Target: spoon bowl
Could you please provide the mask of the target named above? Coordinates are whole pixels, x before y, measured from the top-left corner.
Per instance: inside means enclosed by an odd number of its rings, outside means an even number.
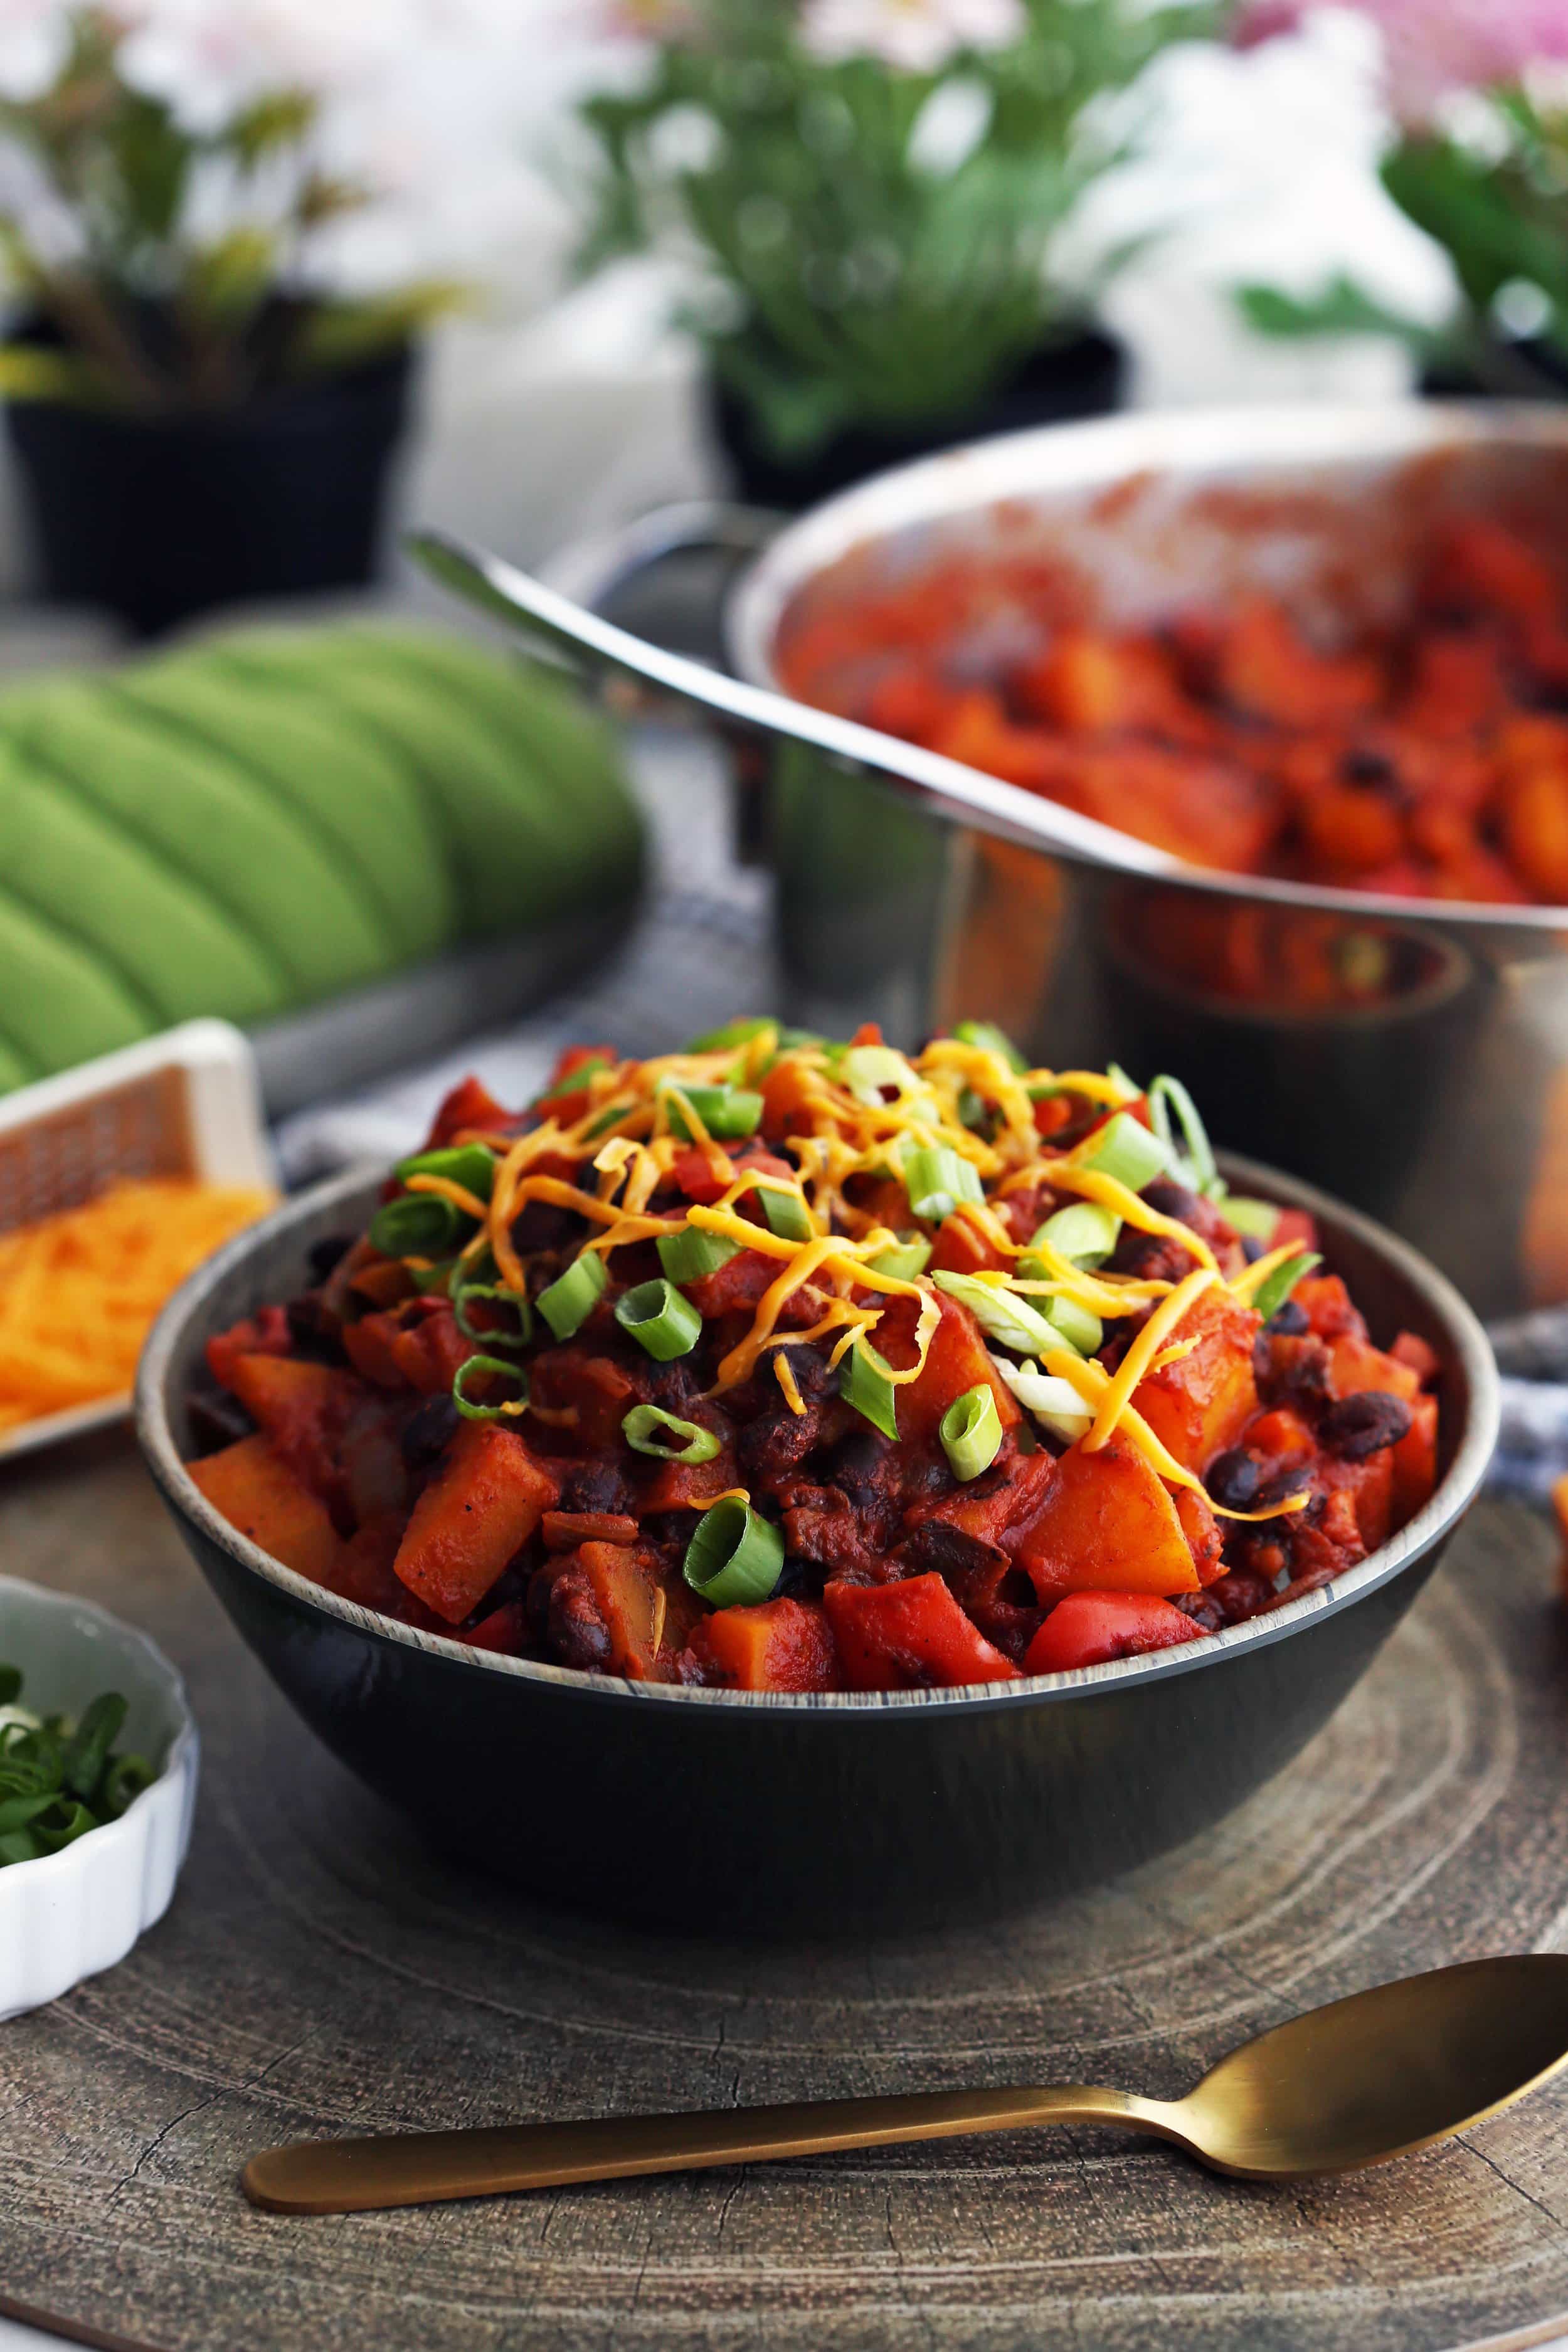
[[[1568,1955],[1489,1958],[1372,1988],[1275,2027],[1222,2059],[1184,2099],[1171,2104],[1182,2143],[1210,2168],[1242,2177],[1284,2178],[1358,2168],[1420,2149],[1468,2126],[1546,2081],[1568,2062]]]
[[[1170,2139],[1213,2170],[1242,2179],[1286,2179],[1357,2169],[1417,2150],[1481,2120],[1544,2082],[1568,2063],[1568,1955],[1531,1955],[1487,1958],[1372,1988],[1276,2027],[1223,2058],[1184,2099],[1163,2103],[1095,2085],[922,2093],[747,2108],[295,2143],[260,2152],[246,2168],[241,2182],[252,2203],[273,2212],[302,2214],[368,2210],[1053,2124],[1103,2124]]]

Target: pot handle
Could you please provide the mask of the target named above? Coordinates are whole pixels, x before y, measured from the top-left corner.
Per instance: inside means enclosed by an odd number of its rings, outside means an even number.
[[[722,719],[771,738],[805,745],[851,772],[868,772],[912,793],[923,806],[1003,838],[1112,871],[1173,880],[1191,880],[1193,870],[1173,856],[1071,810],[932,751],[649,643],[592,613],[490,552],[440,531],[425,530],[408,535],[405,549],[437,582],[476,606],[508,622],[549,657],[590,675],[606,669],[668,691]]]
[[[592,613],[598,613],[643,575],[675,555],[710,551],[731,559],[722,568],[721,594],[744,560],[763,552],[788,519],[778,511],[722,501],[704,500],[673,503],[652,510],[625,526],[571,545],[540,569],[543,583]]]

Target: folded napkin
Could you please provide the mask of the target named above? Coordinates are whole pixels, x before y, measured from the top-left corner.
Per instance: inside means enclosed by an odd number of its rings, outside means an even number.
[[[1544,1502],[1553,1481],[1568,1469],[1568,1307],[1550,1307],[1491,1325],[1489,1331],[1501,1376],[1502,1422],[1499,1448],[1489,1476],[1494,1490]]]

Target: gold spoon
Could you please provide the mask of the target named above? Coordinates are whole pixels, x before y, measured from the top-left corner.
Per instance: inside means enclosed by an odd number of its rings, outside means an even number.
[[[252,2203],[277,2213],[322,2213],[371,2210],[652,2173],[763,2161],[921,2139],[1057,2124],[1113,2125],[1171,2140],[1214,2170],[1241,2178],[1272,2179],[1352,2170],[1417,2150],[1475,2124],[1553,2076],[1568,2060],[1568,1955],[1481,1959],[1373,1988],[1279,2025],[1224,2057],[1184,2097],[1169,2103],[1093,2086],[931,2092],[742,2108],[294,2143],[258,2153],[246,2168],[241,2182]]]

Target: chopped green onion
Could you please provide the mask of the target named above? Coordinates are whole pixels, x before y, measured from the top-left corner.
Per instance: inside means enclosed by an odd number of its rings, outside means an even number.
[[[83,1800],[90,1796],[101,1776],[111,1747],[123,1725],[127,1712],[127,1702],[120,1693],[110,1692],[96,1696],[83,1712],[64,1751],[61,1777],[65,1790]]]
[[[941,1439],[954,1477],[964,1484],[975,1478],[990,1466],[1001,1447],[1003,1434],[994,1396],[988,1383],[979,1383],[961,1395],[944,1414],[940,1425]]]
[[[1111,1177],[1137,1193],[1156,1177],[1169,1171],[1172,1153],[1159,1137],[1129,1112],[1121,1109],[1092,1137],[1079,1164]]]
[[[733,1496],[722,1498],[702,1516],[689,1543],[682,1566],[685,1581],[712,1608],[755,1604],[766,1600],[775,1588],[784,1558],[784,1540],[778,1528],[752,1510],[749,1505]]]
[[[460,1333],[468,1339],[516,1349],[527,1346],[532,1338],[533,1323],[532,1311],[525,1296],[498,1285],[480,1283],[460,1283],[453,1301],[454,1319]],[[468,1303],[474,1299],[489,1300],[515,1313],[517,1321],[514,1328],[477,1328],[468,1320]]]
[[[110,1759],[102,1782],[102,1805],[108,1818],[118,1818],[144,1790],[152,1786],[158,1776],[149,1760],[136,1753]]]
[[[981,1202],[984,1198],[983,1185],[974,1166],[948,1146],[910,1148],[903,1156],[902,1173],[913,1215],[938,1223],[952,1213],[960,1202]]]
[[[995,1054],[1013,1073],[1022,1075],[1029,1066],[1022,1054],[1000,1027],[988,1022],[964,1020],[956,1024],[953,1034],[957,1040]]]
[[[446,1179],[459,1185],[478,1198],[488,1201],[491,1195],[498,1161],[496,1156],[483,1146],[474,1145],[439,1149],[415,1155],[397,1163],[395,1173],[405,1183],[412,1176],[424,1174]]]
[[[703,1084],[680,1085],[677,1080],[661,1080],[658,1094],[668,1105],[671,1131],[688,1140],[691,1139],[691,1131],[680,1107],[684,1099],[711,1138],[729,1139],[742,1138],[754,1132],[762,1120],[763,1107],[762,1095],[746,1089]]]
[[[452,1202],[437,1195],[403,1194],[381,1206],[371,1220],[367,1234],[374,1247],[389,1258],[437,1257],[449,1254],[473,1223]]]
[[[970,1130],[988,1137],[994,1124],[995,1115],[992,1108],[975,1089],[966,1085],[962,1088],[958,1101],[958,1115],[962,1124]]]
[[[58,1853],[84,1834],[100,1826],[98,1819],[83,1801],[71,1801],[62,1796],[54,1801],[54,1819],[47,1813],[35,1821],[31,1826],[32,1834],[41,1852],[47,1853]]]
[[[775,1235],[791,1241],[805,1242],[815,1237],[816,1230],[804,1197],[794,1192],[775,1189],[769,1182],[758,1181],[757,1190],[768,1226]]]
[[[1060,1335],[1030,1301],[1000,1286],[985,1283],[973,1276],[938,1270],[931,1277],[935,1284],[969,1308],[983,1329],[1001,1344],[1021,1353],[1033,1354],[1058,1345]]]
[[[886,1045],[853,1045],[844,1053],[837,1075],[860,1102],[873,1108],[881,1106],[885,1089],[891,1088],[900,1097],[929,1091],[905,1056],[896,1050]]]
[[[1100,1318],[1070,1298],[1059,1296],[1046,1302],[1043,1311],[1046,1318],[1066,1345],[1086,1359],[1095,1355],[1103,1343],[1104,1334]]]
[[[594,1055],[579,1065],[566,1077],[548,1084],[541,1095],[535,1097],[535,1103],[552,1101],[563,1096],[587,1089],[594,1076],[610,1069],[615,1066],[604,1055]]]
[[[839,1371],[839,1395],[889,1439],[898,1440],[897,1393],[886,1360],[866,1341],[857,1339],[842,1360]]]
[[[658,1235],[656,1245],[663,1271],[670,1281],[679,1286],[696,1281],[712,1273],[740,1252],[741,1244],[689,1224],[677,1233]]]
[[[573,1336],[588,1318],[607,1286],[607,1272],[602,1255],[585,1249],[554,1282],[538,1295],[535,1305],[557,1339],[563,1341]]]
[[[683,1054],[695,1055],[721,1052],[743,1045],[761,1034],[780,1028],[775,1015],[740,1016],[690,1040],[680,1049]]]
[[[925,1271],[931,1256],[933,1244],[926,1238],[916,1236],[882,1251],[868,1262],[869,1269],[897,1279],[913,1281]]]
[[[830,1051],[834,1050],[820,1034],[792,1026],[784,1026],[779,1031],[778,1046],[781,1054],[810,1047],[822,1047]]]
[[[675,1416],[658,1405],[644,1403],[632,1408],[623,1419],[622,1430],[628,1444],[639,1454],[694,1465],[715,1459],[721,1450],[719,1437],[700,1424]],[[656,1441],[652,1433],[662,1428],[688,1441],[683,1445],[668,1445]]]
[[[699,1310],[677,1290],[668,1279],[661,1277],[641,1284],[623,1294],[614,1307],[616,1321],[658,1361],[670,1361],[689,1352],[695,1345],[703,1325]]]
[[[515,1412],[508,1413],[507,1403],[514,1409],[528,1399],[528,1374],[523,1367],[490,1355],[476,1353],[464,1361],[453,1378],[450,1394],[460,1414],[472,1421],[489,1421],[515,1417]],[[470,1376],[481,1372],[500,1375],[518,1384],[518,1393],[500,1405],[483,1405],[468,1399],[465,1385]]]
[[[8,1664],[0,1666],[0,1707],[7,1711],[0,1724],[0,1865],[34,1860],[57,1852],[121,1814],[133,1797],[158,1777],[153,1766],[141,1757],[116,1757],[111,1750],[128,1713],[126,1699],[118,1692],[100,1693],[89,1703],[72,1727],[58,1714],[44,1720],[18,1704],[23,1685],[21,1670]]]
[[[1115,1251],[1121,1226],[1121,1216],[1097,1203],[1085,1202],[1071,1204],[1052,1213],[1035,1232],[1030,1247],[1036,1250],[1047,1244],[1077,1266],[1091,1269],[1101,1265]]]
[[[1207,1195],[1220,1181],[1213,1150],[1205,1128],[1188,1090],[1180,1080],[1166,1075],[1156,1077],[1149,1090],[1150,1113],[1154,1130],[1174,1158],[1184,1160],[1196,1192]],[[1173,1110],[1184,1134],[1184,1151],[1177,1154],[1172,1126]]]
[[[1120,1100],[1126,1103],[1135,1101],[1142,1091],[1137,1084],[1119,1064],[1113,1061],[1108,1064],[1106,1076],[1121,1089]]]
[[[991,1360],[1003,1381],[1030,1413],[1051,1434],[1069,1445],[1092,1427],[1094,1412],[1067,1380],[1043,1373],[1032,1360],[1018,1366],[994,1355]]]
[[[1300,1281],[1322,1262],[1319,1253],[1302,1252],[1281,1264],[1264,1281],[1254,1297],[1253,1305],[1267,1323],[1289,1299]]]
[[[1269,1244],[1273,1243],[1282,1212],[1276,1204],[1250,1197],[1226,1194],[1219,1201],[1220,1212],[1238,1234]]]

